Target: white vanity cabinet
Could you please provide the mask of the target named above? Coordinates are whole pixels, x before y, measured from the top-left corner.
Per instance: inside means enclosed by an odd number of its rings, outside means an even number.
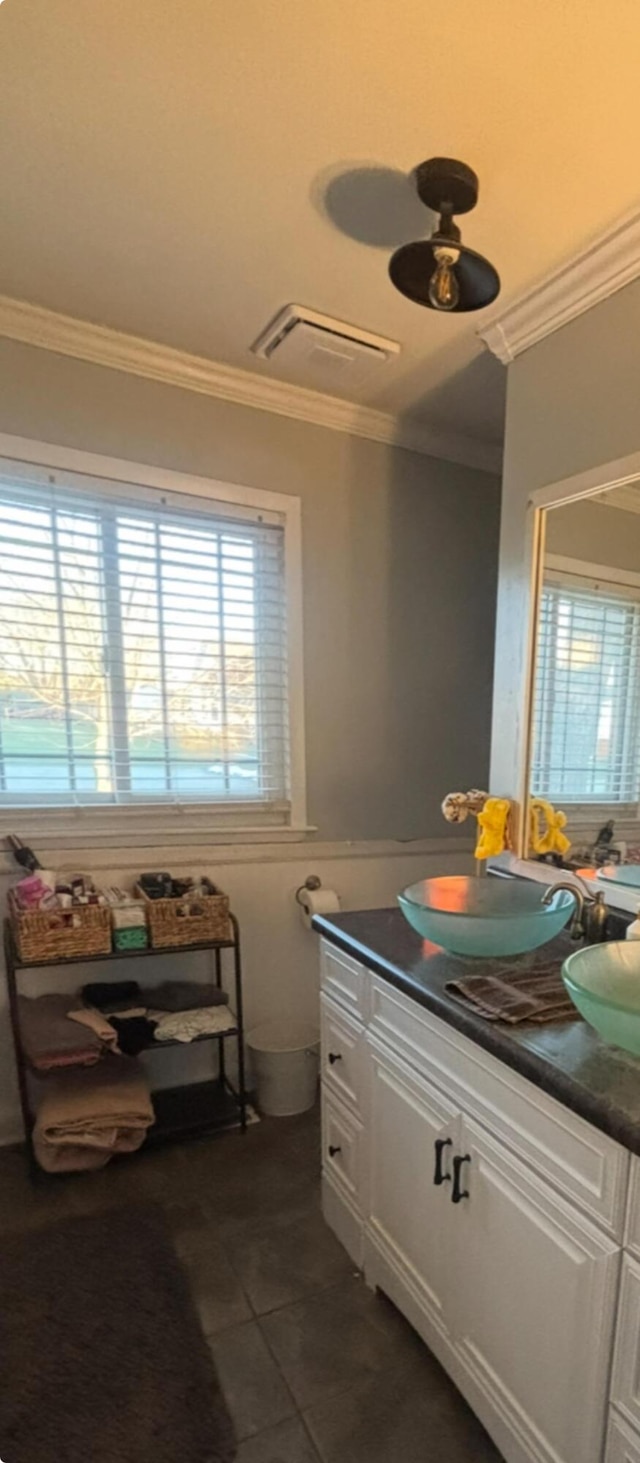
[[[510,1463],[602,1463],[609,1424],[607,1463],[625,1459],[619,1432],[636,1423],[635,1403],[621,1401],[609,1420],[609,1380],[625,1219],[629,1153],[361,965],[355,1007],[353,968],[346,998],[337,989],[335,967],[341,952],[323,944],[323,1032],[330,1036],[330,1048],[322,1038],[324,1213],[372,1285],[383,1289],[406,1315],[445,1366]],[[640,1242],[637,1259],[624,1257],[637,1276],[634,1381],[640,1374]],[[337,1074],[345,1058],[347,1079],[339,1092]],[[631,1385],[619,1367],[620,1390]],[[640,1442],[640,1397],[636,1416]]]
[[[611,1411],[606,1463],[640,1463],[640,1159],[633,1157],[631,1161],[624,1253],[622,1263],[619,1303],[611,1388]]]

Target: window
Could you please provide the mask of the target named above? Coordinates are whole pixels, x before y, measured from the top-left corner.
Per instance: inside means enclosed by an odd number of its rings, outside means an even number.
[[[543,587],[539,622],[533,728],[532,790],[552,799],[610,804],[637,803],[640,798],[640,767],[638,755],[638,723],[640,708],[640,590],[582,581],[565,576],[551,576]]]
[[[291,788],[286,513],[169,492],[6,464],[0,469],[0,805],[45,806],[207,803],[235,813],[241,825],[291,823]],[[242,490],[227,490],[237,500]]]

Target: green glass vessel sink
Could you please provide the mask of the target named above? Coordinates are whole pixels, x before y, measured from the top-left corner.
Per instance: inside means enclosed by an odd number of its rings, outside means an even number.
[[[575,1006],[588,1023],[597,1030],[605,1041],[640,1056],[640,940],[610,942],[581,948],[567,958],[562,968],[564,984]]]
[[[542,902],[549,886],[537,882],[496,877],[445,876],[421,881],[404,890],[398,897],[398,903],[410,925],[422,936],[452,953],[469,956],[509,956],[532,950],[554,938],[566,924],[574,909],[575,901],[570,891],[560,889],[547,906]]]

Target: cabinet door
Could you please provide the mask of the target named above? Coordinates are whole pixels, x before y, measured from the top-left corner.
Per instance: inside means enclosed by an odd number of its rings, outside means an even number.
[[[463,1119],[461,1156],[469,1155],[461,1170],[461,1189],[469,1194],[451,1209],[451,1224],[456,1232],[456,1277],[453,1310],[456,1350],[476,1388],[477,1411],[501,1415],[513,1435],[524,1443],[526,1456],[555,1463],[598,1463],[602,1455],[619,1254],[619,1249],[473,1120]]]
[[[612,1412],[611,1416],[605,1458],[605,1463],[640,1463],[640,1435],[633,1430],[620,1418]]]
[[[451,1230],[451,1157],[456,1145],[459,1119],[455,1109],[432,1086],[373,1042],[368,1044],[370,1117],[368,1243],[377,1245],[403,1281],[410,1286],[430,1320],[443,1334],[447,1332],[445,1314],[449,1267],[449,1237]]]
[[[614,1363],[611,1387],[611,1401],[619,1407],[636,1428],[640,1429],[640,1263],[628,1253],[623,1256],[617,1323],[617,1328]]]

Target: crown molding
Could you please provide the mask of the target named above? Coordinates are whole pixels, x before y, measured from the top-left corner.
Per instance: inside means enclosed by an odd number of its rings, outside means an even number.
[[[640,275],[640,210],[635,209],[566,264],[483,323],[477,334],[503,364],[509,364],[521,353],[621,289]]]
[[[453,432],[439,431],[417,421],[400,420],[388,414],[285,382],[217,362],[5,296],[0,296],[0,336],[31,346],[223,400],[371,440],[405,448],[415,452],[494,473],[501,472],[502,452],[501,447]]]

